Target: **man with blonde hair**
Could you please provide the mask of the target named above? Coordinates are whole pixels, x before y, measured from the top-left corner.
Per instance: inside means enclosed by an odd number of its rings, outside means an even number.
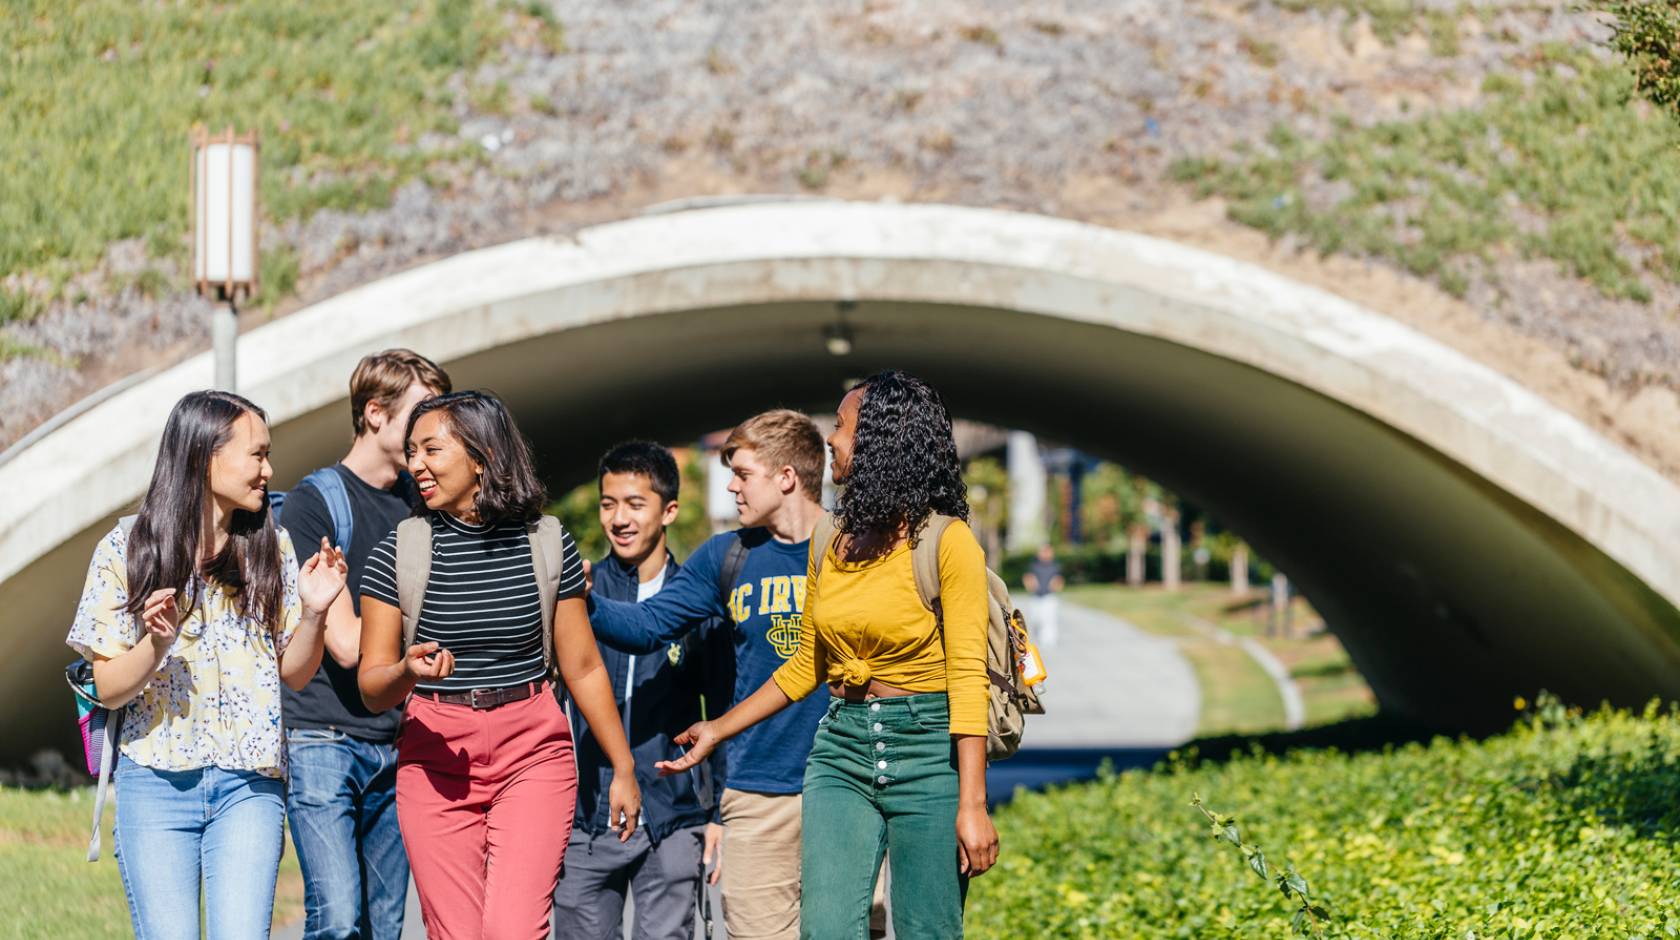
[[[734,496],[741,528],[708,539],[657,594],[637,604],[590,597],[590,619],[599,640],[630,653],[650,653],[716,617],[733,625],[735,660],[734,701],[748,696],[798,650],[810,537],[823,512],[820,502],[826,451],[820,431],[806,415],[786,409],[760,413],[733,429],[720,455],[733,476],[728,488]],[[811,696],[730,741],[721,810],[724,833],[721,865],[725,922],[730,940],[794,940],[799,932],[801,800],[804,773],[817,724],[827,707],[826,694]],[[733,703],[708,703],[708,714],[719,715]]]
[[[411,511],[416,494],[406,471],[405,438],[409,413],[417,402],[451,391],[450,378],[435,363],[408,349],[392,349],[364,357],[354,370],[349,385],[353,442],[340,463],[309,473],[285,498],[279,518],[297,544],[318,545],[324,536],[343,551],[349,567],[348,587],[328,610],[322,665],[304,690],[282,694],[290,764],[287,812],[305,883],[305,938],[396,938],[401,934],[408,881],[408,862],[400,836],[395,807],[396,734],[402,717],[398,710],[375,714],[365,708],[356,682],[360,648],[359,586],[369,552]]]

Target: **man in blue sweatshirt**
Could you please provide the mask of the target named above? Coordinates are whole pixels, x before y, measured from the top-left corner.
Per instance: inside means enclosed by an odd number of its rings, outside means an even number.
[[[575,821],[555,896],[554,935],[583,940],[616,940],[621,937],[626,893],[633,895],[637,940],[692,940],[702,865],[713,862],[721,838],[716,793],[723,783],[722,755],[689,773],[662,777],[654,765],[682,753],[671,740],[704,713],[716,715],[733,700],[733,640],[719,618],[648,655],[627,654],[602,645],[601,653],[636,762],[636,777],[642,793],[642,821],[628,842],[621,843],[611,825],[607,796],[613,770],[586,721],[568,705],[575,740],[579,782]],[[593,591],[598,597],[633,602],[653,597],[681,568],[667,550],[666,529],[678,517],[679,470],[670,452],[656,444],[635,440],[611,448],[598,467],[599,519],[611,552],[593,566]]]
[[[787,409],[759,414],[733,429],[721,454],[733,477],[730,486],[743,528],[711,538],[652,597],[634,605],[603,597],[600,574],[590,598],[590,619],[598,640],[629,652],[650,653],[718,617],[732,624],[735,674],[734,693],[726,708],[751,694],[798,650],[810,538],[823,510],[819,501],[826,454],[821,433],[807,416]],[[816,726],[826,708],[827,691],[820,691],[730,740],[726,746],[727,775],[720,808],[724,827],[722,892],[726,929],[731,940],[796,940],[799,930],[801,789]]]

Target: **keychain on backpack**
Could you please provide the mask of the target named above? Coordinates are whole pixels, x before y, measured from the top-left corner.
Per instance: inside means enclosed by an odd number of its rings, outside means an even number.
[[[1022,614],[1017,609],[1007,618],[1013,641],[1010,645],[1015,653],[1017,672],[1024,686],[1030,688],[1042,683],[1048,675],[1036,646],[1027,635]]]
[[[1025,642],[1018,655],[1017,662],[1023,684],[1030,688],[1043,682],[1047,675],[1041,658],[1035,644],[1030,639]]]

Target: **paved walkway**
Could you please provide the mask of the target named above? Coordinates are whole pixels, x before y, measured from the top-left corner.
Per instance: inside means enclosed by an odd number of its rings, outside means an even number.
[[[988,789],[995,800],[1007,800],[1017,786],[1036,787],[1091,776],[1105,757],[1119,767],[1150,765],[1168,750],[1188,740],[1195,734],[1202,696],[1192,669],[1171,640],[1149,634],[1116,617],[1063,603],[1058,645],[1041,651],[1050,674],[1042,697],[1048,714],[1029,719],[1025,749],[1011,760],[997,764],[989,773]],[[403,940],[423,940],[425,935],[412,889]],[[275,932],[277,940],[296,940],[302,936],[302,922]],[[720,903],[714,895],[715,939],[726,940]]]

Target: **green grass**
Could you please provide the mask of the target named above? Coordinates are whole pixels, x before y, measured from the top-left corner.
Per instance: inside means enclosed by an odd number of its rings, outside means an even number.
[[[1680,720],[1674,712],[1602,713],[1580,719],[1548,704],[1545,719],[1527,717],[1508,733],[1482,742],[1442,739],[1351,756],[1330,751],[1296,751],[1283,756],[1249,754],[1211,765],[1180,759],[1149,771],[1132,771],[1042,794],[1022,794],[995,815],[1003,849],[998,867],[972,884],[967,907],[969,935],[977,938],[1288,937],[1291,908],[1274,885],[1262,882],[1232,845],[1211,839],[1208,823],[1188,804],[1198,793],[1214,811],[1236,815],[1242,840],[1261,845],[1273,875],[1291,862],[1331,912],[1329,935],[1359,938],[1648,938],[1680,936]]]
[[[0,921],[0,937],[51,940],[68,937],[115,940],[132,936],[124,894],[116,862],[111,856],[110,808],[105,816],[102,859],[94,864],[84,860],[92,809],[92,790],[87,788],[69,791],[29,791],[0,787],[0,911],[8,912]],[[302,886],[295,853],[288,842],[278,881],[275,924],[292,922],[302,915]]]
[[[185,256],[189,230],[189,131],[196,125],[256,130],[261,134],[263,212],[268,220],[299,219],[325,207],[359,212],[387,205],[395,188],[434,161],[458,158],[470,151],[460,144],[425,154],[417,143],[426,132],[454,133],[448,77],[485,59],[506,29],[503,17],[521,17],[482,0],[321,0],[311,3],[136,3],[129,0],[90,0],[71,4],[15,0],[0,8],[0,33],[6,37],[0,68],[0,277],[25,270],[59,283],[68,272],[87,268],[115,239],[144,238],[154,254]],[[17,305],[0,297],[0,320]],[[265,258],[264,275],[276,273]]]
[[[1306,139],[1279,125],[1264,144],[1229,159],[1210,157],[1181,160],[1172,167],[1175,179],[1194,184],[1201,194],[1226,196],[1231,217],[1275,235],[1296,234],[1321,251],[1387,258],[1459,295],[1469,286],[1465,261],[1515,255],[1550,259],[1612,298],[1650,299],[1646,278],[1680,279],[1680,125],[1636,99],[1631,71],[1580,49],[1549,47],[1534,54],[1527,74],[1497,74],[1485,80],[1478,106],[1360,128],[1345,118],[1326,140]],[[1312,183],[1326,181],[1342,188],[1335,201],[1312,197]]]
[[[1319,632],[1288,639],[1262,637],[1263,627],[1248,611],[1250,605],[1233,605],[1228,591],[1220,585],[1190,583],[1174,594],[1155,588],[1133,590],[1119,585],[1071,585],[1064,596],[1071,602],[1113,614],[1146,631],[1174,638],[1194,671],[1203,696],[1197,734],[1203,737],[1271,731],[1284,727],[1285,711],[1274,682],[1240,646],[1216,641],[1192,626],[1192,622],[1211,624],[1237,636],[1255,636],[1293,672],[1305,706],[1308,727],[1375,713],[1375,699],[1335,637]],[[1296,624],[1316,625],[1316,615],[1302,602],[1297,605]]]

